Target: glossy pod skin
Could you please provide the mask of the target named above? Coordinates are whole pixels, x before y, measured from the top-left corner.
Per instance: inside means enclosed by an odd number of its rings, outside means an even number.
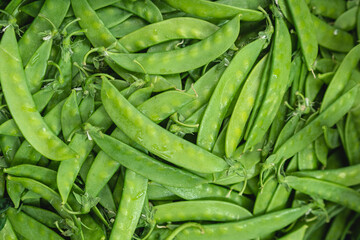
[[[20,130],[26,139],[31,143],[34,148],[48,158],[54,160],[64,160],[75,157],[78,155],[72,150],[53,133],[43,119],[37,110],[31,94],[27,86],[25,73],[24,72],[15,37],[14,29],[9,27],[2,38],[0,51],[1,53],[1,68],[6,68],[6,70],[1,69],[1,85],[11,113]]]
[[[209,173],[221,171],[227,168],[227,165],[225,161],[206,151],[166,131],[144,116],[124,98],[108,80],[103,79],[101,95],[104,106],[109,115],[114,121],[117,126],[129,137],[140,145],[162,158],[175,164],[197,172]]]
[[[109,59],[125,69],[136,72],[148,74],[174,74],[183,72],[200,67],[215,59],[229,49],[236,39],[240,30],[240,14],[224,25],[217,31],[213,34],[199,42],[184,48],[174,50],[166,52],[138,53],[116,53],[109,51],[105,51],[105,56]],[[175,62],[170,60],[175,59]]]

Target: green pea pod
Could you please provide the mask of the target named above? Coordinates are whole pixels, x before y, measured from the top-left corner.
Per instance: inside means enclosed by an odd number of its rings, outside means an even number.
[[[61,120],[62,130],[64,138],[66,141],[70,141],[74,130],[79,129],[82,122],[77,100],[77,94],[75,90],[72,90],[72,92],[68,98],[65,101],[61,111]]]
[[[138,16],[151,23],[162,21],[163,19],[162,15],[160,11],[157,7],[152,1],[148,0],[133,1],[129,0],[121,0],[114,4],[114,6],[115,6],[128,11]]]
[[[193,1],[189,0],[166,0],[164,1],[174,8],[178,9],[182,11],[202,18],[219,19],[227,19],[232,18],[239,14],[242,21],[258,21],[264,19],[265,17],[263,13],[259,11],[254,10],[235,7],[215,2],[211,2],[203,0],[197,0]]]
[[[39,222],[50,228],[56,228],[56,222],[60,222],[64,219],[57,214],[53,212],[42,208],[36,207],[29,205],[22,205],[21,207],[21,211],[22,211]]]
[[[358,131],[358,126],[356,120],[356,115],[352,114],[352,112],[349,112],[346,119],[344,136],[345,138],[346,152],[350,165],[352,165],[360,163],[359,158],[359,153],[357,150],[360,144],[360,135]]]
[[[79,106],[79,110],[81,118],[81,122],[85,123],[94,112],[95,110],[95,101],[94,97],[89,94],[90,95],[85,96],[82,100]]]
[[[280,240],[300,240],[304,239],[305,233],[308,227],[307,225],[303,225],[303,226],[299,228],[292,231],[284,236],[278,239]]]
[[[144,116],[127,101],[108,80],[103,79],[101,96],[105,107],[110,116],[118,127],[131,139],[155,154],[166,160],[191,170],[199,172],[208,173],[224,170],[228,165],[221,159],[199,147],[170,133],[154,123],[149,119]]]
[[[6,183],[6,188],[7,192],[15,207],[16,208],[18,208],[20,204],[21,198],[21,194],[22,196],[23,192],[25,189],[21,184],[11,181],[7,180]]]
[[[331,1],[323,0],[310,0],[309,7],[312,11],[315,14],[334,19],[338,18],[346,9],[346,1],[342,0],[335,0]]]
[[[298,166],[299,170],[306,170],[313,169],[317,169],[318,167],[317,160],[318,162],[317,156],[315,150],[314,143],[310,143],[312,144],[307,145],[303,150],[298,153]]]
[[[262,215],[267,212],[266,211],[278,186],[278,183],[276,179],[271,179],[265,183],[261,191],[257,194],[254,206],[253,213],[256,216]]]
[[[125,36],[146,26],[147,24],[148,23],[144,20],[140,18],[133,16],[123,22],[109,29],[110,33],[116,38],[120,38],[120,39]]]
[[[336,20],[334,23],[334,26],[345,31],[350,31],[355,29],[356,28],[357,14],[357,7],[353,7],[340,15]]]
[[[129,96],[128,100],[132,103],[133,106],[137,107],[142,104],[147,100],[149,99],[152,93],[154,87],[151,85],[148,87],[146,87],[139,89]]]
[[[11,113],[15,121],[25,138],[32,144],[34,148],[48,158],[54,160],[63,160],[76,157],[76,153],[72,150],[53,133],[43,119],[37,110],[26,82],[26,78],[19,53],[14,31],[13,27],[9,27],[4,34],[1,43],[0,51],[1,53],[0,76],[2,88],[4,94]]]
[[[18,239],[9,219],[6,219],[6,222],[3,228],[3,229],[0,230],[0,236],[2,239],[11,240],[18,240]]]
[[[113,61],[120,66],[131,71],[148,74],[174,74],[183,72],[200,67],[215,59],[225,52],[235,41],[239,33],[240,27],[240,14],[224,25],[216,32],[203,40],[187,47],[167,52],[139,53],[116,53],[108,51],[105,51],[105,56]],[[177,62],[170,61],[175,58]],[[191,61],[189,60],[189,56],[191,57]]]

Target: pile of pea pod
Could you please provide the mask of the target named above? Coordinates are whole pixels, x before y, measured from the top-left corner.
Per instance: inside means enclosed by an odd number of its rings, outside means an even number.
[[[0,229],[0,239],[9,240],[132,240],[272,240],[360,240],[360,43],[360,0],[47,0],[2,0],[0,4]]]

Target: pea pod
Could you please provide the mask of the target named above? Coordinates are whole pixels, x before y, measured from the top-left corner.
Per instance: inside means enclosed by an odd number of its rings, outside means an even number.
[[[151,23],[156,22],[162,21],[163,20],[162,15],[160,11],[157,7],[152,1],[148,0],[133,1],[129,0],[121,0],[117,2],[113,5],[115,6],[133,13]]]

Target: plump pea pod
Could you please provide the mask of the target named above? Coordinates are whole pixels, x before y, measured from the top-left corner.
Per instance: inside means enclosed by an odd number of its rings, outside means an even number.
[[[232,18],[240,14],[240,19],[243,21],[257,21],[261,20],[265,18],[264,14],[262,12],[254,10],[235,7],[219,3],[202,0],[197,0],[193,1],[189,0],[166,0],[164,1],[174,8],[178,9],[189,14],[204,18],[227,19]]]
[[[29,60],[25,67],[25,72],[28,83],[28,86],[31,93],[35,93],[35,92],[39,91],[42,85],[42,79],[43,79],[45,75],[48,62],[50,55],[53,40],[51,39],[49,40],[45,40],[36,51],[32,57]]]
[[[318,167],[318,161],[315,150],[314,143],[309,143],[304,149],[298,153],[298,168],[300,171],[305,170],[317,169]]]
[[[336,183],[341,185],[348,186],[354,186],[360,184],[360,164],[356,164],[356,165],[334,169],[319,170],[295,172],[291,174],[299,177],[309,177]]]
[[[309,144],[316,140],[323,132],[322,126],[330,127],[337,123],[350,109],[353,104],[355,98],[358,90],[358,86],[356,86],[343,95],[338,99],[323,112],[320,114],[303,128],[283,143],[276,152],[267,159],[265,163],[265,168],[276,163],[278,163],[282,160],[287,159],[291,157],[302,150]]]
[[[348,52],[354,45],[354,40],[352,35],[340,29],[338,29],[328,24],[324,21],[313,15],[311,15],[311,18],[313,22],[313,26],[316,30],[317,40],[319,44],[319,45],[331,50],[341,52]]]
[[[59,216],[59,215],[53,212],[42,208],[36,207],[29,205],[22,205],[21,207],[21,211],[22,211],[39,222],[50,228],[56,228],[56,224],[54,223],[58,222],[58,223],[64,219]]]
[[[77,94],[75,90],[72,90],[72,92],[70,95],[65,101],[61,111],[61,125],[62,131],[64,138],[67,142],[71,140],[71,136],[74,131],[75,130],[80,128],[82,121],[79,108],[78,105],[77,98]]]
[[[355,29],[356,28],[357,12],[357,7],[353,7],[342,14],[338,17],[334,23],[334,26],[345,31],[350,31]]]
[[[283,18],[280,15],[275,17],[275,26],[273,53],[270,57],[271,61],[267,90],[260,108],[254,123],[251,129],[245,145],[244,151],[250,148],[261,141],[266,132],[269,128],[279,108],[284,95],[288,87],[289,78],[291,61],[291,41],[289,33]],[[279,12],[275,12],[275,14],[279,14]]]
[[[343,0],[334,0],[330,1],[322,0],[310,0],[309,3],[309,7],[312,11],[314,14],[324,16],[324,17],[328,17],[334,19],[338,18],[346,9],[346,2]]]
[[[357,45],[347,54],[337,70],[328,87],[326,90],[324,97],[321,104],[320,112],[322,112],[327,108],[337,99],[342,95],[351,77],[352,71],[357,65],[360,59],[360,45]]]
[[[185,140],[182,139],[170,133],[154,123],[151,120],[140,114],[141,113],[127,101],[108,80],[103,79],[101,94],[104,106],[108,113],[118,127],[130,138],[137,143],[156,155],[179,166],[198,172],[208,173],[220,171],[224,170],[227,166],[225,161]]]
[[[127,168],[149,179],[162,184],[167,184],[171,186],[180,187],[195,186],[206,182],[206,180],[195,175],[171,166],[156,160],[124,143],[100,132],[99,132],[91,126],[87,125],[85,128],[99,147],[107,154]]]
[[[316,59],[318,52],[318,46],[316,34],[316,30],[313,26],[310,11],[306,4],[305,0],[287,0],[288,6],[290,10],[295,27],[299,40],[302,52],[305,59],[306,64],[309,71],[313,70],[313,65]]]
[[[148,180],[142,176],[128,169],[127,169],[125,174],[124,187],[117,216],[109,238],[111,240],[131,240],[135,231],[136,227],[142,211],[145,200],[148,182]]]
[[[147,24],[148,23],[144,20],[140,18],[133,16],[123,22],[109,29],[110,33],[115,37],[117,38],[121,38],[129,34],[146,26]]]
[[[227,129],[225,144],[225,149],[226,157],[230,157],[235,150],[237,146],[240,142],[244,134],[245,126],[250,115],[252,109],[254,105],[256,97],[259,87],[262,76],[266,63],[267,55],[261,59],[252,70],[247,79],[241,91],[238,99],[235,106],[232,114],[230,118],[229,125]]]
[[[310,206],[303,206],[303,207],[287,209],[259,216],[236,222],[215,224],[202,225],[202,231],[196,228],[189,228],[184,230],[177,235],[175,239],[184,240],[182,239],[191,240],[195,239],[198,240],[217,240],[240,239],[244,240],[257,238],[276,231],[286,226],[300,218],[310,210]]]
[[[129,96],[128,100],[132,103],[133,106],[137,107],[142,104],[151,97],[151,95],[153,91],[153,86],[151,85],[148,87],[146,87],[139,89]]]
[[[32,96],[27,86],[26,79],[18,49],[13,27],[8,27],[2,39],[0,48],[1,56],[1,61],[0,76],[2,88],[4,94],[11,113],[17,125],[26,139],[30,142],[33,147],[43,155],[52,160],[63,160],[76,157],[77,154],[71,149],[54,134],[36,109]]]
[[[221,124],[230,105],[233,99],[252,68],[258,56],[268,40],[265,38],[260,38],[255,41],[247,45],[238,52],[225,70],[218,83],[211,97],[202,119],[199,130],[196,144],[209,151],[212,149],[219,131]]]
[[[13,228],[9,219],[6,219],[5,225],[4,225],[3,229],[0,230],[0,238],[6,240],[18,240],[16,233],[15,233]]]
[[[178,196],[184,199],[189,200],[196,200],[207,199],[225,201],[237,204],[249,210],[253,208],[253,201],[248,198],[240,195],[226,188],[217,185],[211,184],[203,184],[190,188],[181,188],[164,185],[166,188]]]
[[[95,110],[95,101],[94,96],[92,96],[89,94],[83,98],[79,106],[80,115],[81,119],[81,122],[85,123],[94,112]]]
[[[263,187],[257,195],[256,198],[253,211],[253,214],[257,216],[265,213],[268,207],[268,206],[272,200],[275,191],[276,191],[278,184],[277,180],[273,178],[265,183]]]
[[[218,30],[218,27],[215,25],[206,21],[199,19],[187,17],[183,17],[179,18],[173,18],[162,21],[157,23],[151,24],[130,33],[118,40],[129,52],[136,52],[141,50],[155,45],[164,42],[176,39],[202,39],[206,38]]]
[[[167,52],[137,53],[116,53],[108,51],[105,52],[106,57],[110,59],[120,66],[131,71],[150,74],[174,74],[183,72],[200,67],[215,59],[225,52],[235,41],[239,33],[240,27],[240,14],[224,25],[217,31],[213,34],[199,42],[183,48],[174,50]],[[175,62],[171,60],[175,58]]]
[[[324,84],[324,83],[319,77],[315,78],[312,74],[308,74],[305,84],[305,95],[307,99],[309,99],[310,102],[313,102],[320,92],[321,89]]]
[[[39,33],[51,30],[52,28],[51,24],[43,17],[37,16],[32,22],[30,26],[26,31],[19,41],[19,49],[23,64],[26,65],[35,52],[42,43],[42,37]],[[53,23],[55,27],[59,27],[63,20],[69,8],[70,4],[70,0],[59,0],[61,1],[53,0],[46,0],[42,6],[39,15],[40,14],[48,19]]]
[[[345,186],[322,180],[312,178],[304,177],[287,176],[283,180],[285,184],[294,189],[298,191],[306,194],[312,196],[326,200],[342,205],[357,212],[360,212],[360,208],[359,204],[360,198],[360,193],[352,189]]]
[[[157,7],[152,1],[148,0],[133,1],[129,0],[121,0],[114,4],[114,6],[115,6],[128,11],[138,16],[151,23],[158,22],[162,21],[163,19],[162,15],[160,11]]]
[[[289,233],[285,235],[278,239],[281,240],[302,240],[304,239],[305,233],[308,227],[307,225],[303,225],[303,226],[297,229],[296,229]]]
[[[33,218],[24,213],[13,208],[11,208],[6,211],[6,214],[9,219],[11,224],[15,231],[23,236],[25,236],[29,239],[50,240],[63,240],[63,238],[53,231]],[[30,227],[25,227],[27,226],[32,226]]]
[[[194,201],[181,201],[159,205],[153,208],[154,212],[154,220],[158,223],[173,222],[196,221],[214,221],[218,222],[233,221],[238,221],[242,219],[250,218],[252,215],[249,211],[237,205],[230,203],[221,201],[207,200],[196,200]]]

